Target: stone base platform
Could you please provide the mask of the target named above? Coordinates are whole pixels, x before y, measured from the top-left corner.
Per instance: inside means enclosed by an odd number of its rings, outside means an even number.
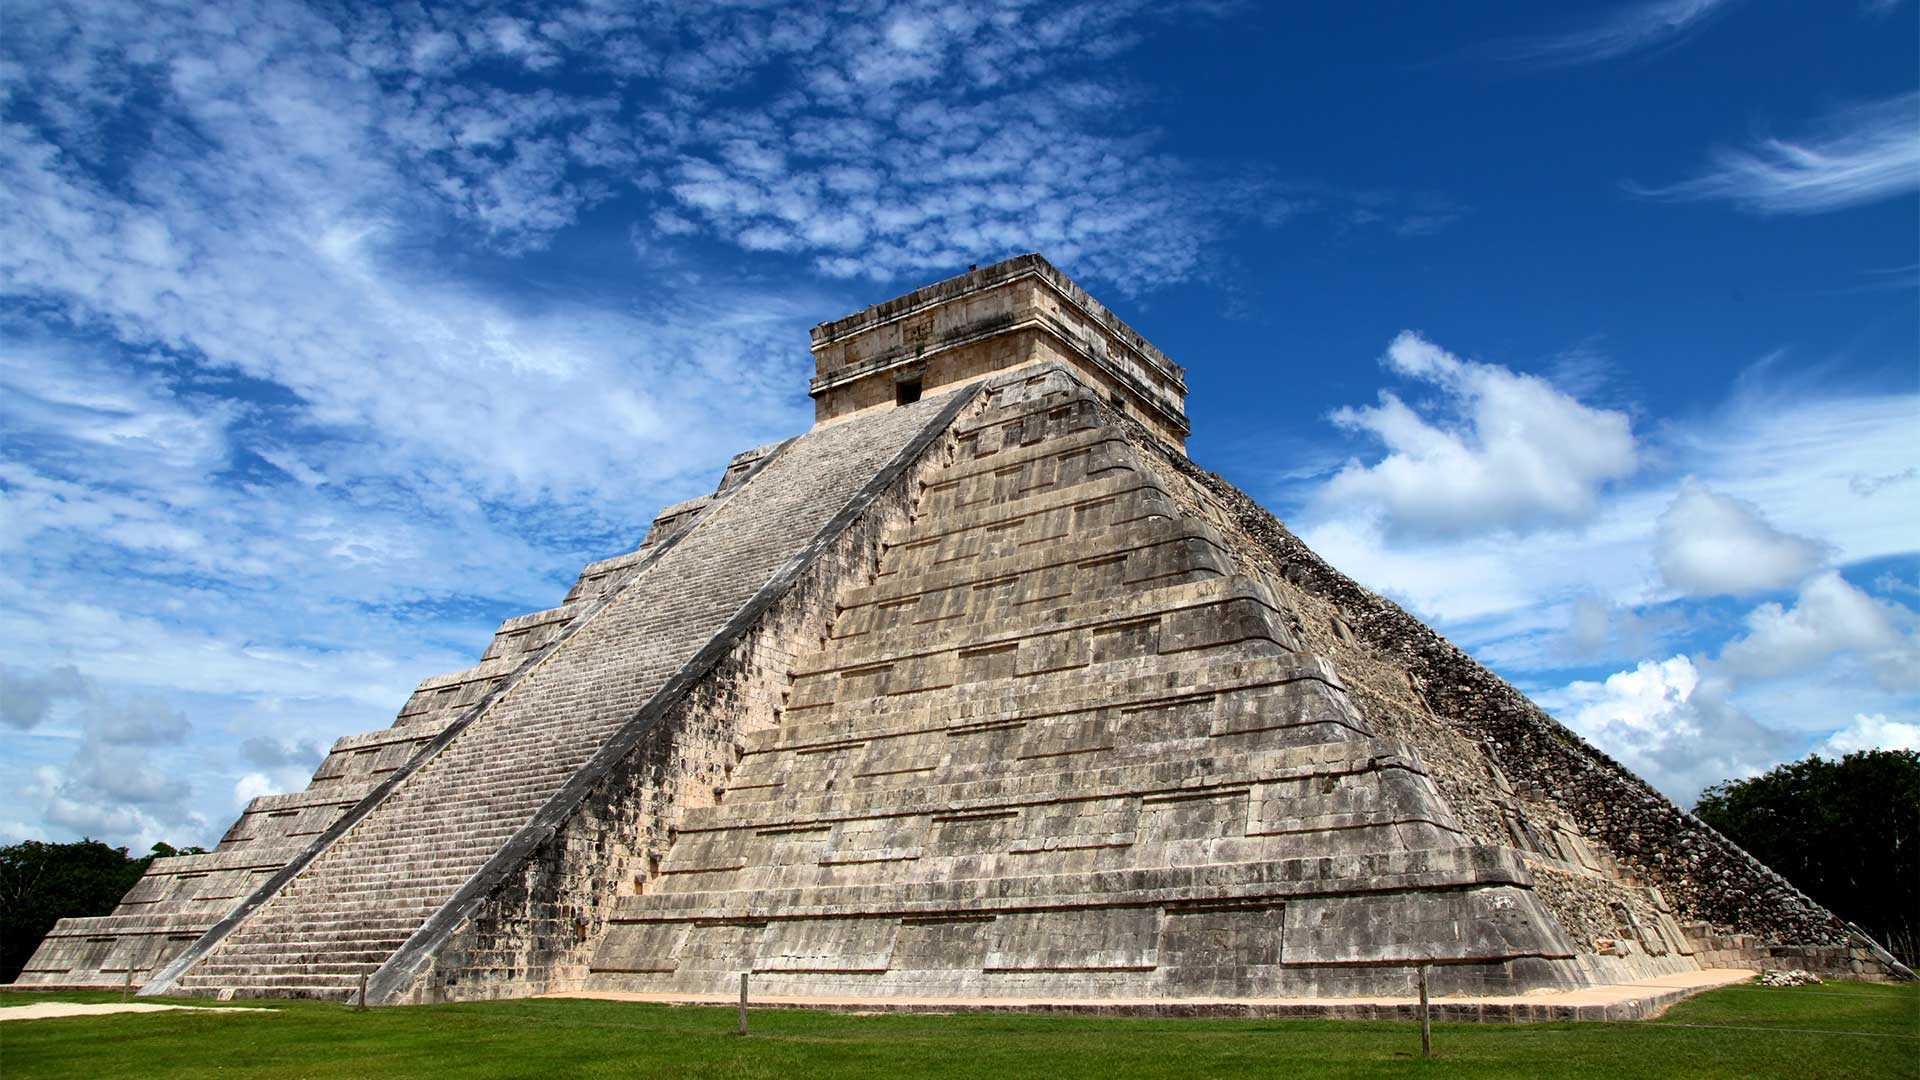
[[[1366,1020],[1417,1020],[1418,1000],[1398,998],[1112,1000],[1092,1001],[1029,999],[891,999],[750,997],[751,1009],[785,1008],[853,1012],[1016,1012],[1113,1016],[1249,1018],[1312,1018]],[[1435,1021],[1502,1023],[1574,1021],[1630,1021],[1656,1018],[1674,1004],[1702,992],[1753,980],[1757,972],[1744,969],[1711,969],[1670,974],[1632,982],[1567,991],[1538,992],[1521,996],[1471,997],[1434,997],[1430,1009]],[[738,999],[727,995],[586,991],[541,995],[551,997],[684,1005],[734,1006]]]

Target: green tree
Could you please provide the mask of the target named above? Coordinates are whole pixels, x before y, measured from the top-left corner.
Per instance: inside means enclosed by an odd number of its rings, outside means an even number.
[[[203,849],[156,844],[148,856],[131,858],[126,850],[88,839],[63,845],[30,840],[0,847],[0,983],[13,982],[41,941],[59,918],[108,915],[156,857],[198,853]]]
[[[1874,750],[1849,754],[1836,762],[1816,756],[1780,766],[1757,778],[1727,781],[1705,790],[1695,813],[1830,910],[1868,931],[1904,962],[1913,966],[1920,951],[1920,751]]]

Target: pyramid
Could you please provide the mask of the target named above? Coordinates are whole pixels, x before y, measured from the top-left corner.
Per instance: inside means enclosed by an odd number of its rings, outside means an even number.
[[[1720,966],[1790,966],[1873,978],[1896,969],[1871,942],[1590,745],[1403,610],[1338,574],[1242,492],[1187,460],[1184,371],[1041,257],[1028,254],[939,283],[814,329],[816,425],[804,435],[735,456],[712,494],[664,509],[636,550],[587,566],[559,607],[506,620],[475,667],[423,681],[388,729],[339,739],[304,792],[255,798],[212,853],[159,859],[109,917],[62,920],[19,980],[39,986],[142,985],[144,993],[336,996],[394,1004],[590,990],[696,997],[727,992],[748,972],[761,993],[802,999],[1159,1002],[1403,995],[1426,964],[1438,992],[1478,996],[1572,989]]]

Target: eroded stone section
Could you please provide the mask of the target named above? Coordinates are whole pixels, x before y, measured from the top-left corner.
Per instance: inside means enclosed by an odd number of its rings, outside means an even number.
[[[907,518],[889,536],[870,583],[845,587],[829,639],[795,663],[780,725],[752,733],[717,805],[689,812],[647,889],[620,902],[592,963],[594,987],[712,993],[751,970],[770,994],[900,997],[1062,995],[1078,998],[1374,992],[1405,989],[1413,963],[1435,961],[1447,987],[1509,990],[1582,983],[1571,947],[1534,895],[1519,852],[1466,837],[1412,746],[1373,731],[1332,666],[1308,651],[1264,584],[1238,571],[1226,538],[1205,519],[1184,512],[1086,386],[1057,367],[991,383],[986,411],[954,425],[951,463],[926,478]]]
[[[1882,975],[1894,970],[1873,958],[1875,948],[1781,878],[1540,710],[1514,688],[1389,601],[1360,587],[1321,560],[1247,495],[1163,446],[1150,429],[1116,418],[1186,512],[1206,518],[1228,540],[1239,570],[1265,583],[1299,636],[1341,671],[1368,723],[1413,745],[1429,766],[1439,791],[1473,839],[1522,851],[1535,879],[1536,893],[1579,951],[1580,964],[1598,981],[1619,982],[1720,963],[1776,967],[1813,965],[1837,974]],[[1756,945],[1743,949],[1725,947],[1740,934]]]

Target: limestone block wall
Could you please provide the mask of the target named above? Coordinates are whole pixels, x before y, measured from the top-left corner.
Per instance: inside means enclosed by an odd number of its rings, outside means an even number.
[[[1771,942],[1776,953],[1819,962],[1819,950],[1863,945],[1833,916],[1758,861],[1557,722],[1506,682],[1394,604],[1357,585],[1311,552],[1273,516],[1229,483],[1167,449],[1137,424],[1131,436],[1163,474],[1187,480],[1182,495],[1211,515],[1247,572],[1261,576],[1294,613],[1300,633],[1337,663],[1369,720],[1415,744],[1467,830],[1482,840],[1512,844],[1525,852],[1538,891],[1582,950],[1585,963],[1603,978],[1723,961],[1730,951],[1713,950],[1690,927],[1703,922]]]
[[[768,994],[1111,998],[1405,991],[1414,963],[1435,960],[1443,987],[1484,991],[1581,984],[1586,977],[1513,848],[1466,839],[1411,746],[1372,731],[1332,667],[1302,648],[1262,584],[1235,571],[1226,540],[1203,518],[1182,513],[1083,383],[1057,368],[990,382],[986,410],[955,425],[953,460],[920,488],[908,521],[889,537],[871,583],[845,588],[824,647],[797,660],[780,725],[751,732],[719,804],[689,811],[645,892],[619,900],[591,964],[593,987],[720,993],[748,969]]]

